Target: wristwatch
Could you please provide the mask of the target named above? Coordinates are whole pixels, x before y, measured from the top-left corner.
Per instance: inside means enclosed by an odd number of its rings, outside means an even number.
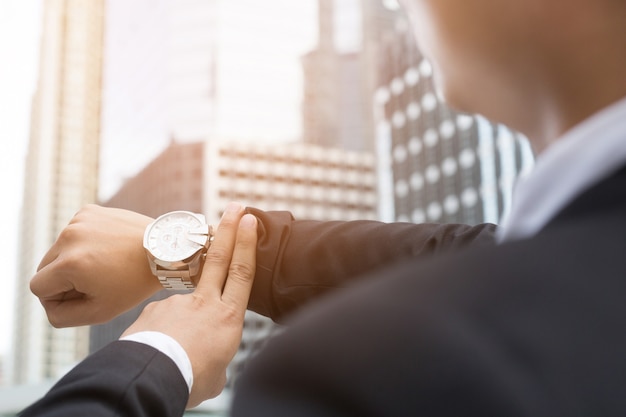
[[[195,289],[194,278],[200,275],[207,251],[213,239],[213,229],[207,223],[204,215],[185,211],[174,211],[162,215],[149,224],[145,230],[143,243],[152,272],[166,289],[175,290]]]

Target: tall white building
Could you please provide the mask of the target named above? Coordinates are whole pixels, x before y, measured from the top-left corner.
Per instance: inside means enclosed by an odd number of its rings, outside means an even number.
[[[302,106],[303,126],[303,140],[309,143],[332,147],[339,147],[344,149],[373,151],[375,142],[373,111],[373,96],[377,85],[378,65],[375,48],[376,41],[372,41],[372,29],[378,30],[366,22],[371,19],[370,15],[374,13],[378,22],[381,18],[372,0],[317,0],[318,8],[318,25],[319,37],[317,46],[302,57],[302,63],[304,79],[304,94]]]
[[[26,163],[24,200],[21,220],[19,274],[17,284],[13,369],[13,383],[34,383],[59,376],[88,352],[88,332],[86,328],[56,329],[51,327],[39,302],[29,291],[29,281],[41,259],[62,229],[82,205],[96,201],[97,187],[104,6],[104,0],[46,0],[44,5],[39,77],[32,107],[31,131]]]

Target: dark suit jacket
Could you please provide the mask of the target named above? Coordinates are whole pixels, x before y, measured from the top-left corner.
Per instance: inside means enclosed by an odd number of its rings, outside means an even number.
[[[237,383],[233,416],[535,416],[626,416],[626,172],[626,166],[618,173],[587,191],[567,207],[535,237],[487,249],[468,251],[429,262],[411,261],[371,276],[357,287],[332,296],[297,317],[284,333],[272,340],[252,362]]]
[[[24,417],[38,416],[53,417],[87,417],[108,416],[159,417],[182,416],[188,397],[187,385],[174,362],[168,357],[155,349],[143,344],[125,341],[119,341],[111,344],[87,358],[65,376],[49,391],[45,397],[18,415]]]

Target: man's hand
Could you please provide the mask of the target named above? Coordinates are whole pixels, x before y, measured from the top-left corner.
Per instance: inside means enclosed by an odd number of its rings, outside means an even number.
[[[51,324],[56,327],[63,327],[103,323],[132,308],[162,288],[157,279],[152,275],[143,246],[143,236],[145,228],[154,219],[126,210],[87,205],[77,213],[42,260],[35,275],[31,281],[31,291],[39,297]]]
[[[189,294],[171,296],[164,300],[149,304],[134,324],[125,331],[124,336],[143,331],[156,331],[169,335],[181,345],[188,355],[192,365],[194,381],[188,404],[188,408],[195,406],[206,399],[214,397],[222,391],[226,381],[226,368],[234,356],[241,340],[244,317],[253,281],[256,266],[257,222],[256,218],[249,214],[242,217],[244,208],[232,203],[227,209],[218,227],[215,238],[208,251],[201,278],[194,292]]]

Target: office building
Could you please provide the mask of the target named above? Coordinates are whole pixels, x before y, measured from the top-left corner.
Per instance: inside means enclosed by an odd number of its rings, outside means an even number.
[[[304,90],[302,106],[303,124],[303,140],[308,143],[351,150],[375,151],[374,93],[378,85],[378,56],[380,39],[378,35],[389,25],[394,14],[378,0],[318,0],[318,43],[316,47],[301,58],[304,78]]]
[[[124,185],[109,199],[103,204],[109,207],[115,207],[129,209],[154,218],[169,211],[178,210],[185,210],[195,212],[203,212],[203,167],[204,143],[200,142],[182,143],[171,141],[168,147],[136,175],[128,179]]]
[[[97,191],[101,95],[101,80],[104,10],[104,0],[49,0],[44,2],[39,77],[32,105],[31,129],[26,164],[24,198],[22,211],[16,303],[13,368],[13,384],[36,383],[59,376],[88,353],[88,328],[53,329],[49,322],[38,300],[29,292],[29,282],[43,256],[78,209],[85,204],[95,202]]]
[[[301,59],[304,77],[302,109],[303,121],[303,140],[308,143],[324,146],[355,150],[373,150],[371,96],[367,83],[367,72],[361,52],[360,31],[360,3],[352,0],[339,3],[332,0],[318,0],[318,44],[316,48],[304,55]],[[337,24],[340,20],[354,23],[344,26]]]
[[[331,148],[299,142],[276,144],[235,143],[223,145],[209,142],[205,156],[205,208],[210,218],[217,219],[225,205],[230,201],[237,201],[266,210],[289,210],[297,218],[324,220],[334,220],[377,219],[376,163],[372,153]]]

